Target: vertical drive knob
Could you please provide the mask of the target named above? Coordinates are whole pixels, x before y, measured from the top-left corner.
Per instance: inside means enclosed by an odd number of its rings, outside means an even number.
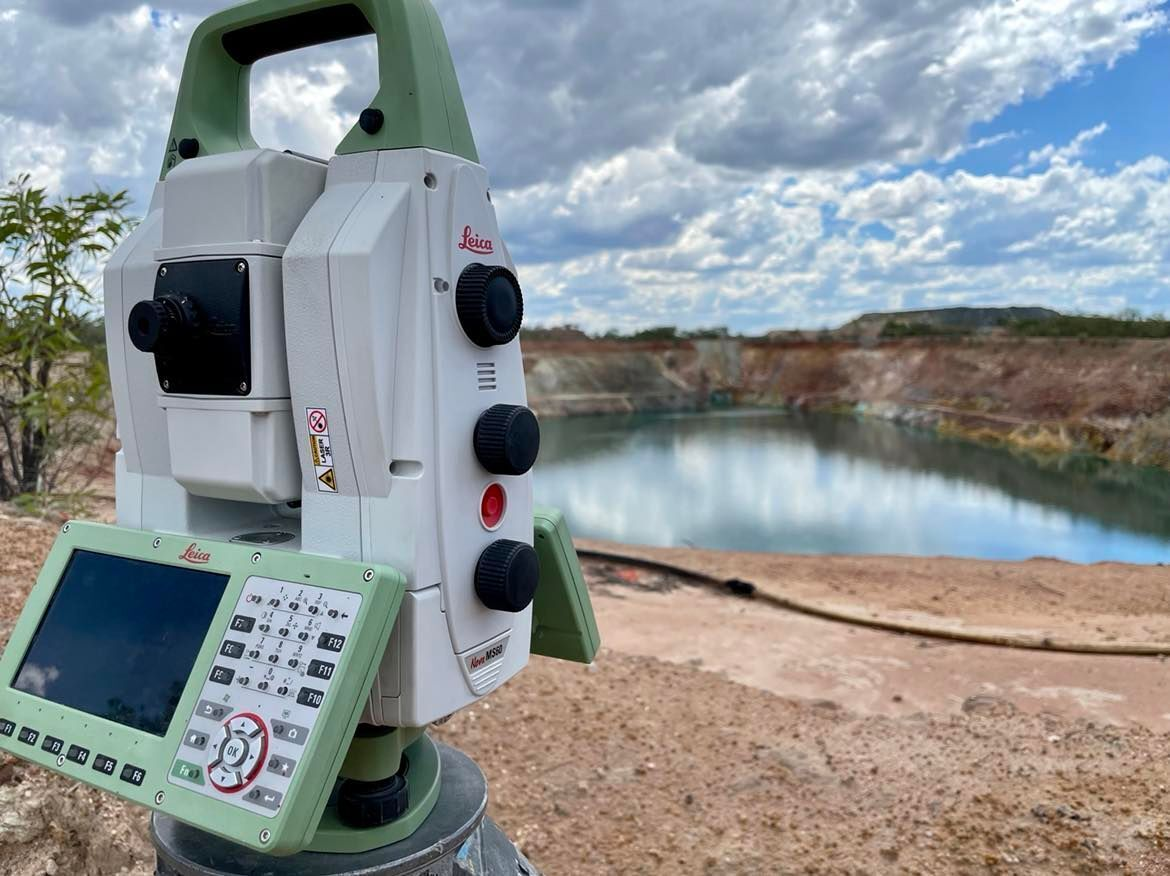
[[[538,557],[533,547],[520,542],[501,540],[490,545],[481,556],[475,571],[475,588],[480,599],[487,608],[500,612],[521,613],[533,602],[539,581],[540,569]]]
[[[540,428],[536,417],[531,410],[523,406],[497,405],[485,412],[477,423],[473,439],[474,451],[482,466],[491,474],[503,476],[520,476],[528,473],[536,462],[540,447]]]
[[[518,280],[510,270],[501,266],[487,266],[476,263],[468,266],[463,272],[457,284],[456,307],[459,321],[467,337],[478,346],[485,348],[506,345],[516,338],[522,325],[524,312],[523,297]]]

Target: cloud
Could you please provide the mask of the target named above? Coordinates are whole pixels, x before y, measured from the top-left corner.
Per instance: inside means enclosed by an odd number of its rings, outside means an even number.
[[[1108,66],[1166,27],[1166,8],[1154,0],[936,0],[924,4],[889,0],[642,0],[483,0],[474,4],[435,0],[447,30],[483,160],[489,168],[506,235],[530,288],[534,318],[552,323],[575,319],[592,327],[665,321],[742,327],[826,324],[877,305],[1019,299],[1106,309],[1118,301],[1155,306],[1166,291],[1166,174],[1156,158],[1101,172],[1079,162],[1113,118],[1067,142],[1033,150],[1012,173],[977,177],[955,169],[958,157],[1017,136],[1013,131],[971,142],[971,126]],[[56,190],[80,190],[94,183],[130,188],[139,206],[146,204],[162,155],[187,41],[200,16],[222,7],[222,0],[167,0],[154,6],[122,0],[0,0],[0,175],[28,172]],[[255,134],[265,144],[328,155],[376,89],[376,60],[369,40],[328,46],[261,62],[253,75]]]
[[[18,689],[32,694],[38,697],[44,698],[50,685],[57,681],[61,674],[59,668],[52,666],[45,667],[32,663],[27,663],[22,669],[14,685]]]
[[[101,18],[141,9],[147,6],[138,0],[33,0],[40,13],[60,24],[71,27],[86,27]],[[225,6],[217,0],[164,0],[154,7],[169,13],[188,13],[200,15],[211,14]]]
[[[699,0],[675,0],[511,3],[495,0],[470,5],[441,0],[449,34],[461,69],[479,72],[463,78],[484,153],[501,182],[510,186],[558,178],[582,161],[592,163],[628,149],[671,141],[679,152],[704,163],[749,170],[849,168],[872,162],[910,163],[950,156],[963,149],[971,124],[996,117],[1005,107],[1044,93],[1095,64],[1107,64],[1136,47],[1141,36],[1165,25],[1165,13],[1152,0],[1054,0],[1040,5],[995,0],[936,0],[930,4],[882,0],[860,3],[850,0],[729,0],[715,5]]]
[[[1052,163],[1067,164],[1083,156],[1088,145],[1108,131],[1109,127],[1107,123],[1102,122],[1092,128],[1079,132],[1073,140],[1064,146],[1058,147],[1050,143],[1040,149],[1031,151],[1025,162],[1013,168],[1011,172],[1015,173]]]
[[[592,254],[531,266],[522,279],[549,295],[547,313],[537,304],[536,319],[563,323],[566,312],[579,324],[596,329],[627,326],[633,313],[640,323],[669,322],[688,326],[729,325],[743,331],[794,325],[833,326],[863,310],[976,303],[1041,303],[1076,311],[1116,311],[1130,303],[1148,310],[1166,308],[1170,293],[1170,161],[1153,157],[1105,171],[1061,161],[1027,174],[977,175],[959,170],[940,177],[921,170],[888,180],[822,172],[795,177],[774,171],[743,187],[723,182],[733,196],[670,204],[679,232],[660,245]],[[525,233],[518,235],[515,247],[535,257],[544,248],[557,252],[555,234],[571,240],[579,236],[570,223],[581,218],[592,235],[603,235],[625,215],[617,201],[641,203],[644,185],[637,173],[625,172],[581,193],[561,225],[540,233],[554,237],[529,246]],[[522,191],[501,204],[506,223],[526,202]],[[558,198],[543,190],[542,211],[554,211]],[[627,302],[616,311],[612,300]],[[573,185],[565,184],[561,203]]]

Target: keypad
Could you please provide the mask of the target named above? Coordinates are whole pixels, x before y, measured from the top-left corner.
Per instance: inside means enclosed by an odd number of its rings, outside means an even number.
[[[320,707],[324,699],[324,692],[306,687],[300,690],[297,697],[298,704],[310,707],[316,709]]]
[[[204,718],[213,721],[220,721],[227,717],[229,711],[227,707],[223,705],[204,700],[199,703],[195,713],[196,717]]]
[[[307,670],[307,675],[319,679],[327,681],[331,679],[335,668],[335,664],[329,662],[318,660],[312,660]]]
[[[208,734],[198,730],[189,730],[186,734],[184,740],[184,745],[197,750],[201,751],[206,749],[209,739]]]
[[[363,600],[361,595],[257,577],[249,578],[234,610],[229,629],[217,647],[217,656],[170,769],[169,782],[270,818],[280,810],[299,768],[319,714],[328,707],[331,687]]]
[[[171,773],[173,777],[192,784],[199,785],[204,785],[203,776],[204,772],[201,766],[177,759]]]
[[[230,685],[235,676],[235,671],[229,668],[220,666],[215,666],[211,672],[210,681],[217,684],[226,685]]]
[[[278,755],[273,755],[268,758],[266,767],[266,771],[287,778],[291,775],[297,764],[296,760],[286,757]]]
[[[299,746],[303,746],[307,740],[310,732],[307,728],[296,725],[278,721],[272,723],[273,734],[275,738],[289,742]]]
[[[90,753],[88,749],[75,744],[69,746],[66,756],[67,760],[80,765],[84,766],[88,761]]]
[[[323,650],[336,653],[340,653],[344,647],[345,637],[330,633],[322,633],[318,640],[318,647]]]
[[[272,811],[278,810],[283,797],[282,793],[260,786],[256,786],[246,794],[244,799],[248,801],[256,804]]]

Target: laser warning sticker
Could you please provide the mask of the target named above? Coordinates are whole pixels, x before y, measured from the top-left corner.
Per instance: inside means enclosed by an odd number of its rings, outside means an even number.
[[[329,432],[328,413],[326,409],[308,408],[306,412],[310,453],[317,479],[317,488],[319,492],[334,494],[338,493],[338,486]]]
[[[331,468],[334,464],[330,440],[328,435],[310,435],[310,448],[314,466]]]
[[[310,434],[317,435],[328,435],[329,430],[327,410],[311,408],[307,410],[307,416]]]

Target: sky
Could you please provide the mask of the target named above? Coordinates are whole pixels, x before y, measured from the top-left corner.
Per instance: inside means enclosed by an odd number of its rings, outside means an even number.
[[[1145,0],[493,0],[437,0],[502,225],[525,291],[530,324],[575,324],[593,331],[673,324],[688,328],[726,326],[737,332],[834,326],[866,311],[965,305],[1044,305],[1070,312],[1170,314],[1170,3]],[[187,40],[200,18],[225,6],[221,0],[0,0],[0,177],[30,173],[38,183],[67,194],[99,186],[128,190],[144,212],[162,157]],[[328,156],[377,89],[373,40],[366,39],[310,49],[257,63],[253,78],[253,129],[261,144]]]

